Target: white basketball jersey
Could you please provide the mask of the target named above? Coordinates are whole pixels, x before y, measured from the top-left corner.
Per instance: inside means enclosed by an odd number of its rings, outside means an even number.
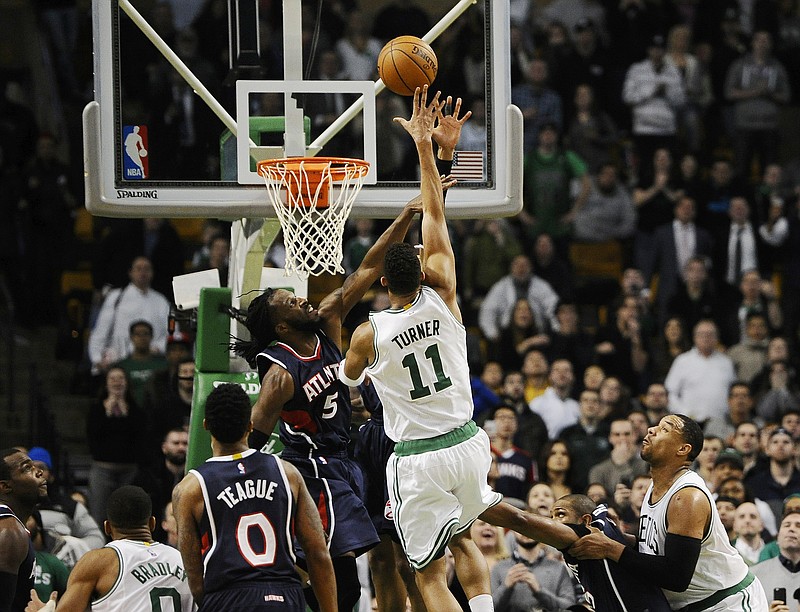
[[[375,361],[366,369],[383,404],[385,429],[389,438],[395,441],[405,441],[435,437],[462,426],[471,419],[473,411],[466,347],[466,331],[434,289],[423,286],[414,302],[402,309],[389,309],[369,314],[374,333]]]
[[[115,611],[136,612],[192,612],[194,605],[182,559],[178,550],[161,543],[149,543],[131,540],[115,540],[105,546],[115,550],[119,558],[120,571],[114,586],[106,595],[91,603],[91,609],[95,612]]]
[[[711,507],[711,524],[708,532],[701,542],[701,550],[695,571],[689,586],[685,592],[663,591],[671,607],[677,610],[739,583],[747,574],[748,568],[741,556],[730,543],[725,529],[721,521],[712,495],[707,488],[703,479],[695,472],[688,470],[672,484],[666,494],[655,504],[651,503],[653,484],[651,483],[642,506],[639,525],[638,542],[638,551],[648,554],[663,556],[667,529],[667,508],[672,497],[680,489],[687,487],[695,487],[702,491],[708,499]]]

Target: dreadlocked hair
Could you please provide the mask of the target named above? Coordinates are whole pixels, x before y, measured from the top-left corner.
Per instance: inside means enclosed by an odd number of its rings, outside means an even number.
[[[421,266],[415,247],[407,243],[400,242],[393,244],[388,248],[384,258],[384,275],[387,280],[388,290],[397,295],[407,295],[417,290],[420,285],[422,277]]]
[[[252,368],[256,368],[256,358],[259,353],[277,339],[277,335],[275,331],[275,324],[271,316],[270,301],[275,291],[273,288],[267,288],[263,293],[252,300],[248,308],[244,324],[250,333],[251,340],[245,340],[237,339],[231,346],[234,352],[245,359]]]

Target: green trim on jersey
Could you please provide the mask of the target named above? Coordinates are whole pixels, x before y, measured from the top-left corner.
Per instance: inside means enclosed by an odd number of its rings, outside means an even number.
[[[451,447],[455,446],[470,439],[478,433],[478,426],[471,420],[462,426],[449,432],[431,438],[415,440],[401,441],[396,443],[394,453],[399,457],[415,455]]]

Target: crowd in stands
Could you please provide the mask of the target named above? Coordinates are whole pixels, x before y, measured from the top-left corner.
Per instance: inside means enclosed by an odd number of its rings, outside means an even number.
[[[800,152],[782,131],[796,121],[800,96],[800,2],[795,1],[511,0],[511,97],[525,115],[524,209],[514,218],[452,222],[461,303],[468,329],[476,423],[487,429],[493,444],[492,484],[514,504],[548,514],[555,498],[580,492],[607,504],[623,529],[634,534],[649,476],[638,452],[646,431],[671,411],[686,414],[704,425],[705,446],[695,465],[713,492],[732,541],[750,564],[779,556],[800,563],[800,551],[786,533],[800,529],[800,202]],[[194,371],[191,331],[168,331],[172,275],[215,267],[226,282],[229,239],[225,223],[208,222],[200,245],[184,244],[169,220],[96,220],[91,250],[95,313],[85,352],[94,400],[87,415],[86,438],[92,461],[86,498],[52,485],[49,503],[32,518],[37,547],[71,566],[79,554],[106,541],[93,520],[103,522],[108,494],[123,484],[138,483],[153,496],[162,541],[175,544],[169,494],[183,472]],[[60,272],[77,257],[73,223],[82,199],[80,179],[54,149],[68,134],[40,133],[19,82],[7,78],[0,108],[0,268],[25,326],[58,320]],[[173,132],[168,174],[190,176],[218,165],[218,134],[210,134],[205,108],[145,45],[126,49],[121,60],[131,79],[149,85],[129,94],[163,135]],[[372,79],[381,44],[395,35],[425,33],[433,17],[413,4],[390,3],[371,19],[350,0],[324,3],[316,72],[328,78]],[[578,598],[557,552],[476,522],[473,535],[490,562],[497,609],[565,608]],[[227,72],[227,57],[208,53],[227,47],[225,0],[154,2],[148,17],[199,77]],[[453,44],[440,56],[439,88],[463,98],[475,114],[462,135],[462,149],[485,147],[484,80],[477,21],[467,17],[448,34]],[[42,8],[40,27],[59,66],[58,91],[65,101],[85,98],[90,85],[68,60],[75,38],[56,36],[55,12]],[[345,248],[347,270],[356,268],[382,222],[357,221],[348,230]],[[262,11],[263,62],[268,79],[277,77],[280,65],[273,10]],[[377,153],[385,177],[407,164],[407,150],[387,132]],[[614,253],[615,277],[587,275],[580,253]],[[58,3],[65,16],[85,24],[88,9],[68,1]],[[767,561],[755,569],[766,587],[781,565]],[[403,113],[402,101],[378,98],[387,116]],[[30,457],[53,473],[48,451],[32,448]],[[314,14],[304,3],[304,31],[313,32]],[[342,100],[335,100],[317,115],[341,112]],[[191,130],[177,114],[193,107]],[[80,160],[80,141],[73,138],[71,158]]]

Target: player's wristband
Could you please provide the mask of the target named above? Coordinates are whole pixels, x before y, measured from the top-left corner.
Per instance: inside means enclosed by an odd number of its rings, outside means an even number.
[[[248,443],[249,447],[260,451],[266,446],[270,439],[270,435],[256,429],[253,429],[250,434],[248,439]]]
[[[345,372],[345,361],[344,359],[339,363],[338,374],[339,378],[341,382],[350,387],[356,387],[360,385],[365,380],[366,374],[366,370],[362,370],[361,374],[357,379],[353,379],[347,376]]]

